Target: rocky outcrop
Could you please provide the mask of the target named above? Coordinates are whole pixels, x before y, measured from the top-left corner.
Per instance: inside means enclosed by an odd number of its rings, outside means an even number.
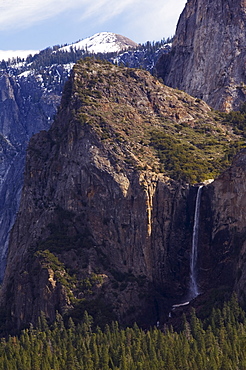
[[[171,53],[167,56],[162,56],[157,65],[158,74],[163,78],[165,84],[183,90],[196,97],[202,99],[214,108],[226,111],[238,108],[245,100],[245,87],[246,81],[244,61],[245,61],[245,54],[246,36],[245,32],[246,16],[246,4],[244,0],[231,0],[227,1],[219,0],[214,1],[210,0],[189,0],[186,5],[184,10],[179,19]]]
[[[143,324],[155,323],[157,319],[166,315],[171,304],[183,297],[189,283],[189,260],[193,219],[195,190],[191,191],[189,185],[176,182],[152,169],[157,168],[159,160],[156,152],[147,144],[147,135],[153,124],[157,129],[166,116],[174,122],[193,122],[199,114],[210,117],[210,109],[204,103],[198,104],[193,98],[164,86],[145,71],[120,68],[104,62],[85,61],[80,63],[75,69],[71,80],[66,84],[60,108],[54,124],[48,132],[43,131],[31,139],[28,150],[24,187],[20,209],[11,236],[7,268],[1,293],[1,307],[7,307],[7,324],[19,327],[25,323],[36,321],[41,310],[53,321],[56,310],[74,315],[86,309],[102,323],[103,319],[116,317],[121,323],[128,324],[137,321]]]
[[[223,125],[213,118],[213,113],[206,104],[182,92],[166,87],[146,71],[117,67],[109,63],[92,60],[86,60],[76,64],[71,77],[65,86],[60,107],[50,131],[42,131],[32,138],[28,147],[24,185],[19,213],[11,234],[8,261],[0,297],[1,315],[8,328],[19,328],[31,322],[35,323],[42,310],[52,322],[57,311],[78,321],[85,309],[93,316],[97,325],[115,319],[129,325],[136,321],[143,326],[166,320],[173,303],[180,303],[187,297],[190,281],[190,259],[195,200],[198,188],[181,181],[175,181],[161,171],[159,148],[152,145],[151,134],[154,128],[155,139],[171,132],[172,136],[184,137],[195,142],[198,130],[210,128],[209,138],[222,132],[221,141],[225,142],[230,134],[223,134]],[[243,151],[235,160],[232,166],[212,183],[202,188],[198,264],[198,284],[201,292],[224,286],[227,291],[237,290],[243,300],[244,280],[244,202],[242,196],[244,192],[245,153]]]
[[[31,136],[41,130],[49,128],[60,102],[63,86],[76,60],[87,57],[89,53],[79,49],[71,51],[68,45],[63,52],[57,46],[53,48],[48,48],[22,62],[1,62],[0,67],[0,147],[1,154],[0,165],[0,202],[1,206],[0,223],[0,281],[2,281],[6,264],[9,233],[14,222],[19,205],[20,194],[23,183],[23,175],[27,144]],[[124,63],[132,67],[142,67],[148,69],[152,69],[158,55],[169,50],[162,47],[162,42],[157,48],[156,44],[152,51],[142,46],[141,51],[130,50],[121,54],[117,54],[117,60],[118,64]],[[100,54],[101,58],[109,58],[116,61],[116,54],[113,58],[112,54]],[[124,51],[127,40],[122,36],[118,36]],[[137,45],[128,43],[132,47]]]

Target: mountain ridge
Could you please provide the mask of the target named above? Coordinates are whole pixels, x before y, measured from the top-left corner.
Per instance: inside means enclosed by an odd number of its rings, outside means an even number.
[[[91,54],[117,52],[123,51],[130,48],[135,48],[139,46],[137,43],[122,35],[116,34],[112,32],[100,32],[86,38],[70,44],[66,44],[61,46],[57,45],[56,50],[67,52],[77,49],[83,50]],[[21,59],[23,62],[30,55],[35,56],[33,55],[38,54],[43,50],[0,50],[0,59],[6,61],[16,59]]]
[[[8,233],[14,223],[10,238],[7,266],[0,297],[2,328],[8,331],[36,322],[41,312],[52,322],[55,318],[57,309],[64,317],[70,316],[79,321],[85,309],[93,316],[96,324],[106,323],[116,318],[122,325],[131,325],[136,321],[143,327],[167,322],[172,306],[186,301],[190,284],[190,259],[197,185],[202,183],[199,227],[200,237],[197,261],[199,290],[201,294],[191,305],[202,305],[206,311],[213,303],[209,296],[219,291],[221,299],[233,291],[237,292],[241,305],[246,307],[245,288],[246,284],[245,243],[246,205],[242,195],[245,191],[245,150],[241,151],[232,162],[232,156],[245,146],[245,106],[239,107],[244,98],[240,76],[242,52],[235,59],[232,53],[226,54],[227,42],[222,52],[207,60],[200,58],[204,52],[196,54],[198,43],[204,41],[208,25],[213,17],[224,16],[222,24],[214,22],[214,41],[232,37],[232,52],[236,35],[240,33],[240,43],[245,42],[240,29],[244,21],[236,22],[242,13],[229,11],[241,9],[242,2],[222,4],[209,1],[205,4],[209,16],[203,14],[205,8],[200,0],[190,0],[181,16],[172,49],[165,41],[140,45],[135,49],[122,52],[92,55],[86,50],[68,46],[63,51],[56,46],[44,50],[24,62],[20,60],[1,62],[0,121],[2,125],[0,140],[3,155],[0,164],[0,199],[4,206],[0,221],[3,242],[1,268],[2,276],[6,260]],[[126,68],[140,66],[154,73],[156,67],[159,77],[192,92],[194,98],[186,92],[168,87],[143,69]],[[20,207],[15,224],[14,220],[22,185],[22,173],[27,145],[31,136],[41,130],[32,137],[28,146],[23,189]],[[237,108],[239,112],[222,113],[210,108],[201,98],[214,102],[225,111]],[[217,60],[215,79],[212,72]],[[232,60],[231,69],[224,71]],[[208,184],[204,181],[212,178],[213,182]],[[220,13],[214,12],[217,5]]]
[[[60,47],[56,46],[44,50],[33,56],[28,56],[26,60],[19,58],[14,60],[2,61],[0,65],[0,85],[1,89],[0,100],[0,112],[1,122],[0,133],[1,137],[0,146],[2,153],[0,164],[0,201],[2,208],[0,219],[0,281],[3,278],[7,255],[9,233],[13,225],[18,208],[23,179],[24,165],[27,144],[31,136],[38,131],[49,128],[52,122],[61,98],[62,89],[76,61],[81,58],[85,58],[92,55],[82,50],[63,52],[56,51]],[[121,54],[117,53],[97,54],[98,58],[108,59],[119,64],[126,64],[133,67],[140,66],[152,70],[155,61],[161,53],[168,52],[169,48],[164,41],[153,44],[149,43],[142,45],[137,49],[125,51]]]
[[[118,52],[123,51],[130,48],[137,48],[138,44],[124,36],[110,32],[101,32],[95,34],[92,36],[80,41],[62,47],[57,50],[62,51],[69,51],[72,49],[81,49],[93,54],[100,53]]]

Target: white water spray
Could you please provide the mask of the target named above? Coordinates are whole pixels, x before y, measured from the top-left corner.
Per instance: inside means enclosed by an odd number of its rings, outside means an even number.
[[[199,292],[197,282],[197,271],[196,267],[197,263],[197,252],[198,246],[199,226],[200,210],[201,192],[203,185],[201,185],[200,187],[199,185],[197,192],[195,208],[194,221],[193,229],[192,242],[192,247],[190,265],[190,280],[189,295],[189,299],[193,299],[199,295]]]

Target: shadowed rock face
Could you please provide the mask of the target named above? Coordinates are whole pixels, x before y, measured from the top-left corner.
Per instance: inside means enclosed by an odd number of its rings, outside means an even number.
[[[145,71],[122,68],[98,61],[85,61],[76,65],[71,78],[65,87],[60,107],[54,123],[48,132],[43,131],[33,137],[28,147],[24,185],[19,213],[11,234],[8,261],[1,294],[1,311],[4,315],[7,328],[19,328],[30,322],[35,323],[42,310],[51,321],[55,318],[56,311],[79,318],[85,309],[93,315],[97,324],[117,318],[123,324],[129,325],[136,321],[143,326],[166,320],[172,304],[181,302],[186,297],[189,286],[191,244],[195,201],[197,189],[187,184],[175,181],[155,170],[159,160],[152,147],[147,145],[144,133],[160,124],[168,117],[174,126],[181,118],[193,122],[198,113],[204,117],[210,113],[209,107],[184,93],[176,91],[163,85]],[[239,292],[242,300],[245,287],[245,274],[244,259],[246,214],[245,193],[245,151],[235,158],[232,166],[213,182],[202,189],[199,232],[198,275],[198,288],[203,292],[223,286],[229,291],[233,289]]]
[[[245,61],[246,31],[246,5],[245,1],[239,0],[230,0],[226,1],[220,0],[189,0],[180,18],[178,23],[171,53],[167,56],[161,57],[157,65],[158,74],[163,78],[165,84],[169,86],[181,89],[196,97],[204,100],[211,106],[216,109],[227,111],[238,108],[245,100],[246,88]]]
[[[9,72],[2,70],[0,72],[0,149],[1,153],[0,164],[0,206],[1,210],[0,215],[0,280],[2,281],[6,264],[7,249],[10,229],[11,231],[19,205],[20,195],[23,183],[23,176],[27,145],[31,136],[41,130],[48,129],[55,113],[60,100],[61,92],[64,80],[62,67],[59,72],[61,82],[57,83],[55,79],[56,75],[50,67],[50,78],[49,85],[43,83],[39,74],[33,71],[25,76],[15,75],[13,71]]]
[[[214,287],[227,287],[236,291],[242,303],[246,305],[245,294],[245,275],[246,277],[245,264],[246,232],[246,202],[245,197],[246,189],[245,185],[246,169],[246,151],[244,150],[236,156],[231,167],[221,175],[211,184],[204,188],[201,211],[200,240],[199,250],[200,268],[199,273],[202,290],[205,291]]]
[[[195,191],[190,193],[190,186],[173,181],[162,174],[154,172],[149,166],[159,160],[146,145],[141,148],[139,144],[142,126],[147,130],[151,128],[153,121],[144,122],[149,111],[154,120],[170,115],[169,110],[173,112],[174,120],[187,116],[191,120],[192,104],[197,104],[193,98],[188,108],[181,95],[161,84],[148,73],[140,70],[134,71],[98,62],[87,67],[87,61],[76,68],[70,81],[65,88],[61,106],[54,124],[49,132],[41,132],[31,139],[28,150],[23,194],[17,219],[11,234],[8,261],[1,296],[1,306],[7,308],[7,324],[18,327],[24,323],[35,322],[41,310],[53,321],[56,311],[75,314],[85,308],[95,316],[100,312],[103,317],[110,311],[110,319],[117,318],[121,323],[130,324],[137,321],[144,325],[156,323],[157,319],[166,317],[171,304],[182,297],[189,283],[189,254]],[[151,100],[157,86],[160,96],[168,96],[168,100],[156,98],[154,106]],[[203,104],[200,109],[206,114],[211,110]],[[170,98],[173,103],[170,109]]]

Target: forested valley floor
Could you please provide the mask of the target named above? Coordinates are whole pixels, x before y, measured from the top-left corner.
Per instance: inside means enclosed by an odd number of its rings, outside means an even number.
[[[209,318],[203,321],[198,319],[194,309],[188,319],[183,315],[182,331],[177,332],[169,325],[162,328],[153,328],[147,331],[140,329],[136,324],[131,328],[121,329],[116,321],[102,329],[93,325],[92,318],[85,312],[82,322],[78,324],[74,323],[70,317],[65,324],[60,314],[58,314],[55,322],[49,326],[44,315],[40,316],[38,328],[31,327],[22,331],[20,335],[0,339],[0,370],[75,370],[80,369],[90,370],[95,369],[106,370],[110,369],[119,370],[155,370],[164,369],[173,370],[180,369],[189,370],[194,369],[213,370],[246,369],[246,314],[239,306],[235,296],[231,301],[227,302],[221,309],[214,309]]]

